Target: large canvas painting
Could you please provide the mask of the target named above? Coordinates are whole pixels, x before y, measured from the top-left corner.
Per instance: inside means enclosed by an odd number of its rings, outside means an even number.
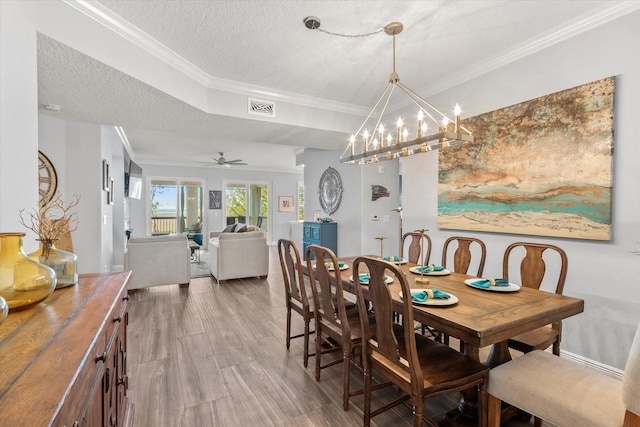
[[[472,131],[476,141],[459,148],[441,151],[439,157],[438,206],[438,227],[445,229],[456,229],[599,240],[609,240],[611,233],[611,213],[614,93],[615,78],[611,77],[466,119],[463,124]]]

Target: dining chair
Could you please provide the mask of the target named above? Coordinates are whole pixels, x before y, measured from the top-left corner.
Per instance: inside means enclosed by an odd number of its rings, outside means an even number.
[[[502,402],[506,402],[535,416],[537,427],[542,425],[542,419],[559,426],[604,427],[640,427],[640,326],[636,331],[627,359],[622,381],[606,374],[568,359],[557,357],[546,352],[538,350],[530,352],[492,369],[488,388],[489,426],[496,427],[500,425]]]
[[[328,248],[316,245],[308,245],[306,252],[307,267],[314,299],[316,346],[315,352],[316,358],[316,381],[320,380],[320,370],[342,363],[343,371],[343,410],[348,410],[350,397],[361,394],[363,390],[350,392],[350,369],[360,351],[360,343],[362,339],[362,333],[358,306],[354,304],[347,306],[344,297],[341,273],[340,269],[336,268],[330,271],[328,265],[339,266],[338,262],[334,253]],[[323,354],[342,351],[342,358],[335,359],[323,365],[322,358]],[[365,318],[368,314],[365,308],[362,312]]]
[[[418,231],[406,232],[402,237],[402,253],[399,255],[404,258],[404,253],[407,240],[409,240],[409,244],[406,258],[409,263],[419,264],[423,262],[422,256],[422,250],[424,250],[424,263],[428,265],[430,258],[432,244],[431,239],[427,234],[421,233]],[[421,236],[424,242],[421,245]],[[424,248],[420,247],[424,245]]]
[[[511,268],[519,266],[519,281],[522,286],[535,289],[539,289],[545,277],[547,266],[543,256],[545,252],[556,255],[559,260],[559,267],[557,281],[553,280],[555,284],[555,294],[562,295],[568,267],[568,259],[565,251],[554,245],[523,242],[514,242],[505,249],[503,260],[503,278],[509,279],[510,263],[514,263]],[[561,322],[555,322],[549,326],[545,326],[510,338],[507,343],[509,347],[525,353],[536,349],[543,350],[552,345],[554,354],[560,356]],[[516,257],[515,249],[520,249],[521,258]]]
[[[309,354],[309,335],[314,332],[310,330],[310,323],[314,316],[314,310],[313,299],[308,296],[303,274],[301,258],[295,242],[285,239],[278,240],[278,251],[285,289],[287,313],[286,336],[286,347],[289,351],[291,339],[302,337],[304,338],[304,367],[308,367],[308,358],[314,354]],[[304,323],[304,332],[295,336],[291,336],[291,316],[292,310],[298,313],[302,316]]]
[[[476,277],[482,277],[483,272],[486,259],[486,246],[482,240],[471,237],[451,236],[445,241],[442,254],[442,266],[446,268],[449,248],[453,251],[454,246],[451,244],[457,244],[453,257],[453,266],[452,271],[457,273],[468,274],[474,254],[478,254],[478,268],[475,273]]]
[[[474,388],[479,391],[479,405],[478,424],[482,426],[486,425],[487,394],[486,388],[489,377],[489,368],[467,356],[441,343],[433,341],[415,332],[411,291],[405,275],[393,264],[369,257],[358,257],[354,262],[353,271],[358,304],[361,311],[365,308],[364,289],[358,278],[361,271],[367,271],[370,277],[367,287],[368,291],[367,298],[372,304],[376,330],[372,329],[371,319],[365,316],[361,317],[361,327],[363,332],[362,347],[365,385],[364,394],[364,426],[370,426],[371,418],[409,399],[413,412],[413,423],[415,427],[422,426],[425,400],[432,397]],[[397,399],[373,411],[371,409],[373,384],[371,375],[374,370],[383,376],[405,393]],[[402,291],[402,326],[394,322],[394,307],[392,291],[385,282],[385,275],[393,276],[399,283]]]

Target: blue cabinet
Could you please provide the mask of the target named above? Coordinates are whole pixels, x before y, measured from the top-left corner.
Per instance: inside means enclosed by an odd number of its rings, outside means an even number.
[[[337,223],[333,222],[329,223],[311,222],[304,222],[303,229],[303,259],[306,259],[306,250],[309,245],[317,245],[326,247],[332,250],[337,256]]]

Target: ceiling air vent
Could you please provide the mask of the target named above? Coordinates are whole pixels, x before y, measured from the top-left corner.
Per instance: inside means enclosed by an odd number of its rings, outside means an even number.
[[[275,117],[275,104],[274,102],[255,99],[249,98],[248,101],[248,113],[251,114],[261,115],[262,116]]]

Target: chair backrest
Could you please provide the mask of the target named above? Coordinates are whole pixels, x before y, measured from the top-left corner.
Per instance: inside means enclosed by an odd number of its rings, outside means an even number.
[[[278,240],[278,250],[285,288],[288,305],[291,299],[295,299],[304,307],[309,307],[309,302],[308,297],[304,283],[304,279],[300,254],[294,241],[283,239]]]
[[[343,337],[351,337],[351,332],[347,317],[343,294],[343,289],[340,268],[334,268],[331,272],[326,264],[330,263],[337,267],[338,263],[336,256],[330,249],[322,246],[314,245],[308,245],[306,252],[306,261],[313,294],[316,316],[316,321],[322,322],[326,324],[330,324],[341,330]]]
[[[622,383],[622,396],[624,405],[627,410],[640,417],[640,325],[636,331],[627,360]]]
[[[446,240],[443,247],[442,260],[442,266],[446,268],[447,266],[447,257],[448,249],[451,243],[456,242],[457,246],[453,256],[453,271],[459,273],[468,274],[473,254],[479,251],[478,268],[476,275],[478,277],[482,277],[483,272],[486,259],[486,245],[479,239],[470,237],[452,236]],[[476,250],[472,250],[472,245],[479,248]]]
[[[560,259],[560,268],[556,285],[555,294],[562,294],[567,273],[568,261],[566,254],[562,249],[554,245],[522,242],[517,242],[508,246],[505,251],[503,259],[503,277],[509,279],[509,260],[513,250],[516,248],[524,248],[526,252],[520,262],[519,268],[520,274],[520,285],[530,288],[539,289],[545,275],[547,265],[543,257],[543,253],[548,250],[557,253]]]
[[[405,257],[404,253],[405,249],[406,241],[409,240],[409,244],[406,258],[408,262],[418,264],[423,262],[421,255],[424,250],[424,261],[425,265],[429,263],[432,243],[430,238],[427,234],[421,233],[418,231],[414,231],[405,233],[402,238],[402,252],[399,256]],[[422,237],[423,241],[421,244],[421,238]]]
[[[358,308],[361,312],[366,309],[362,285],[358,279],[360,272],[368,272],[370,276],[368,286],[369,293],[367,298],[372,304],[375,321],[375,335],[373,334],[369,316],[360,316],[363,333],[362,348],[363,354],[369,354],[381,363],[386,363],[392,369],[401,372],[406,372],[411,379],[412,389],[417,390],[424,386],[423,378],[417,353],[410,288],[404,274],[394,265],[385,261],[369,257],[358,257],[354,262],[354,281],[356,289]],[[402,322],[406,355],[400,356],[397,338],[394,332],[394,307],[392,297],[389,287],[385,282],[384,277],[387,273],[394,276],[401,286],[403,298]],[[364,357],[363,363],[368,364],[368,357]]]

